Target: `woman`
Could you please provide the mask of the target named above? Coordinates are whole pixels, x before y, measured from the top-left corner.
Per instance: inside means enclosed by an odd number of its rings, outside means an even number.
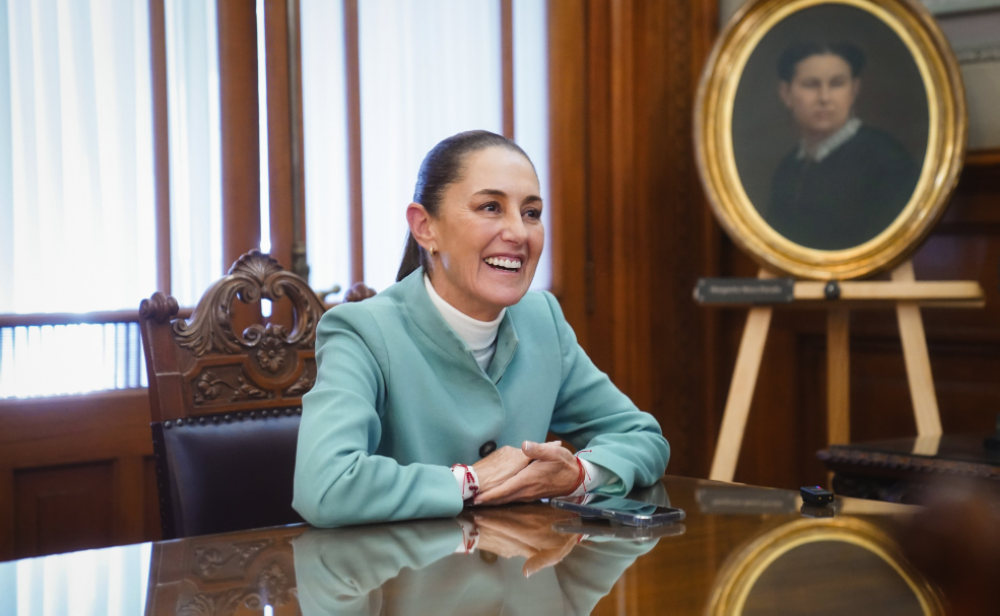
[[[317,384],[304,398],[296,464],[293,507],[312,525],[327,527],[381,521],[458,515],[465,503],[490,504],[531,500],[592,490],[620,494],[660,479],[670,451],[654,418],[638,410],[584,354],[551,293],[527,293],[543,246],[542,203],[535,170],[523,151],[509,139],[484,131],[471,131],[443,140],[424,159],[407,216],[410,232],[397,283],[370,300],[336,306],[323,316],[317,334]],[[558,442],[542,443],[549,429],[582,450],[576,458]]]
[[[852,43],[810,43],[791,45],[778,61],[779,96],[791,114],[800,134],[800,143],[783,158],[773,176],[771,198],[763,217],[775,230],[790,240],[806,247],[827,250],[845,249],[867,242],[888,227],[904,208],[915,187],[920,172],[906,151],[890,134],[865,124],[853,114],[854,104],[861,88],[861,76],[866,60],[864,52]]]

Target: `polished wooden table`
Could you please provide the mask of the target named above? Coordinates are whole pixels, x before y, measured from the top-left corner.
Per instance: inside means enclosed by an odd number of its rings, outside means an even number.
[[[329,530],[289,526],[0,563],[0,612],[16,614],[126,614],[217,615],[370,614],[852,614],[941,614],[941,596],[906,562],[892,537],[915,507],[840,498],[832,508],[804,510],[795,492],[670,477],[632,497],[686,510],[684,522],[646,532],[583,521],[545,504],[469,509],[458,519],[429,520]]]

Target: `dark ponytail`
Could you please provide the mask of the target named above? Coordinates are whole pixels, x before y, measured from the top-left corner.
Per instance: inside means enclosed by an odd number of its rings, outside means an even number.
[[[441,141],[426,155],[419,170],[413,198],[413,202],[421,204],[431,217],[437,217],[443,195],[448,186],[461,179],[464,161],[468,154],[491,147],[502,147],[519,153],[529,160],[527,155],[517,144],[503,136],[484,130],[474,130],[456,134]],[[400,281],[421,266],[426,270],[429,263],[429,256],[412,235],[408,232],[403,257],[397,275],[396,282]]]

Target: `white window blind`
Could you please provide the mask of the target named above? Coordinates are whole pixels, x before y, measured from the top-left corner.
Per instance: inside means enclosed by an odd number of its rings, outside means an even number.
[[[0,51],[0,232],[5,253],[0,261],[0,313],[73,312],[132,308],[155,289],[155,254],[150,69],[147,3],[104,0],[0,1]]]
[[[326,291],[336,285],[347,287],[350,280],[348,208],[347,134],[343,2],[324,0],[300,0],[301,23],[303,111],[305,163],[305,190],[307,245],[311,287]]]
[[[194,306],[206,288],[224,274],[229,264],[224,264],[222,256],[222,228],[221,149],[218,46],[215,0],[165,0],[169,142],[170,146],[171,293],[182,306]]]
[[[423,157],[438,141],[461,131],[483,129],[502,134],[500,10],[499,0],[424,0],[416,3],[396,0],[367,0],[359,3],[359,44],[364,226],[364,272],[366,284],[380,291],[394,282],[408,228],[405,217],[406,206],[411,202],[418,169]]]
[[[149,0],[0,0],[0,313],[71,313],[134,309],[156,289],[156,255]],[[165,0],[171,187],[172,292],[183,305],[193,305],[207,286],[222,274],[218,69],[215,0]],[[82,324],[0,327],[0,397],[46,396],[145,386],[146,376],[136,323]]]

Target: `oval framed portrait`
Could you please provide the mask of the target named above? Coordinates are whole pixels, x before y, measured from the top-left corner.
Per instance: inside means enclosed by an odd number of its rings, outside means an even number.
[[[721,33],[703,74],[696,103],[695,142],[699,171],[715,216],[734,242],[768,268],[804,279],[847,279],[861,277],[894,266],[916,249],[942,214],[961,171],[966,145],[966,115],[961,73],[947,41],[926,9],[913,0],[758,0],[742,8]]]

